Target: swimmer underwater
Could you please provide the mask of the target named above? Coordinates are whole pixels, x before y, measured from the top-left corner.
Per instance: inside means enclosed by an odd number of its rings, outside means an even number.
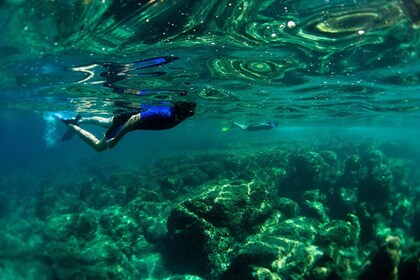
[[[128,132],[136,130],[163,130],[173,128],[188,118],[194,115],[196,103],[190,102],[173,102],[175,103],[164,105],[148,105],[140,106],[139,110],[123,113],[107,118],[97,116],[89,117],[81,117],[79,114],[76,118],[66,119],[59,114],[54,115],[70,128],[62,138],[62,141],[70,140],[76,134],[86,143],[99,152],[113,148]],[[100,140],[88,131],[80,127],[79,124],[90,124],[100,126],[107,129],[103,136]]]

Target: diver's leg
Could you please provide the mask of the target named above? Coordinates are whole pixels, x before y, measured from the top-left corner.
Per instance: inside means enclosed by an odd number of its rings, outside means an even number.
[[[71,127],[75,132],[81,139],[83,141],[89,145],[98,152],[103,151],[107,149],[106,139],[104,136],[104,138],[100,140],[97,138],[91,133],[83,129],[78,126],[70,124],[69,127]]]
[[[106,141],[107,146],[108,148],[112,148],[122,139],[124,135],[133,130],[135,130],[136,125],[140,122],[140,114],[137,114],[130,117],[119,130],[116,135],[112,138]]]
[[[78,124],[90,124],[100,126],[104,128],[108,128],[111,127],[113,121],[113,117],[106,118],[102,117],[94,116],[92,117],[82,117],[78,122]]]
[[[235,122],[234,121],[232,126],[235,126],[240,128],[244,130],[245,130],[249,127],[246,125]]]

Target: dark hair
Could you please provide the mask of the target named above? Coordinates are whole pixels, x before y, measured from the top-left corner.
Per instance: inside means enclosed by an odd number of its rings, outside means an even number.
[[[196,106],[197,104],[194,102],[175,102],[174,104],[176,115],[180,118],[186,118],[190,117],[194,115]]]

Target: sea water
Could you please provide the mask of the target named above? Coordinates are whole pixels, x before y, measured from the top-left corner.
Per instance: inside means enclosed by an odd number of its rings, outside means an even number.
[[[419,251],[419,176],[420,8],[418,1],[306,0],[116,1],[105,0],[37,1],[2,0],[0,6],[0,279],[355,279],[409,279],[406,271],[416,266],[415,256]],[[69,141],[60,141],[67,128],[56,116],[109,117],[144,106],[160,106],[176,102],[193,102],[197,104],[194,116],[170,130],[129,132],[113,149],[98,153],[75,136]],[[244,131],[233,123],[246,125],[275,121],[278,125],[270,130]],[[86,125],[86,129],[101,139],[103,128]],[[389,261],[383,266],[376,266],[381,255]]]

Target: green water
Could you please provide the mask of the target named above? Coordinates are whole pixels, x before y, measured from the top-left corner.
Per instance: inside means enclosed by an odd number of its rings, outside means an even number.
[[[420,5],[417,0],[311,0],[207,0],[143,0],[133,1],[89,0],[46,1],[0,0],[0,279],[362,279],[419,279],[420,162],[419,131],[420,107]],[[115,148],[98,154],[77,137],[63,143],[60,139],[67,129],[53,114],[109,117],[143,106],[165,105],[191,101],[197,104],[195,114],[173,129],[158,131],[137,131],[127,134]],[[267,131],[241,131],[240,125],[273,121],[279,126]],[[104,130],[88,127],[100,139]],[[155,62],[144,68],[144,60]]]

